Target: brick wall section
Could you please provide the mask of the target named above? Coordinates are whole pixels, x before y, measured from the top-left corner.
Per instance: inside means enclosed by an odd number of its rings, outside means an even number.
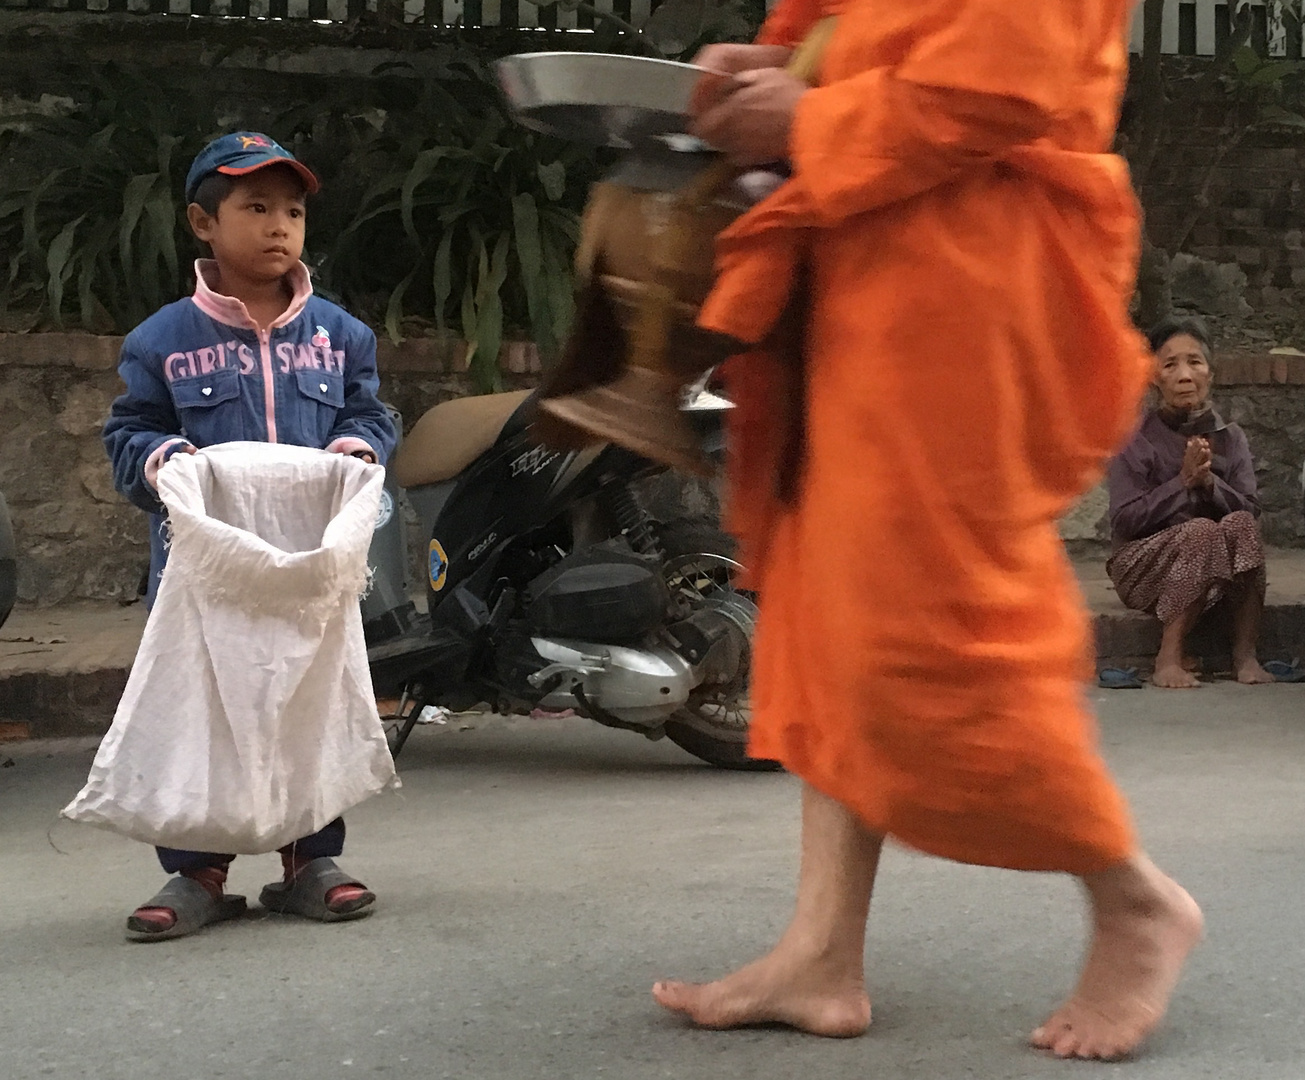
[[[1266,542],[1278,547],[1305,547],[1305,515],[1302,511],[1301,471],[1305,456],[1305,356],[1266,353],[1230,349],[1216,354],[1214,400],[1226,419],[1240,425],[1246,432],[1255,461],[1263,513],[1262,525]]]
[[[1244,349],[1226,349],[1219,352],[1215,365],[1217,386],[1221,388],[1249,386],[1305,386],[1305,351],[1300,355]]]

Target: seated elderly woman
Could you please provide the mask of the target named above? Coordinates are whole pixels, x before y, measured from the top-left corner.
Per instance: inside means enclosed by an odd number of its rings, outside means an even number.
[[[1239,683],[1255,684],[1275,681],[1258,663],[1256,648],[1266,583],[1264,553],[1258,521],[1260,510],[1252,458],[1244,431],[1221,418],[1210,403],[1212,349],[1208,330],[1200,320],[1171,318],[1150,333],[1160,406],[1148,413],[1130,444],[1111,465],[1109,473],[1110,515],[1115,550],[1106,569],[1126,606],[1157,615],[1164,627],[1152,681],[1158,686],[1178,689],[1200,685],[1184,655],[1184,640],[1202,614],[1227,595],[1232,603],[1234,670]]]

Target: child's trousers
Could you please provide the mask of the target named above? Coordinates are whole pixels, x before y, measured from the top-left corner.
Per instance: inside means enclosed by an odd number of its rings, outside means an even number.
[[[339,856],[342,852],[345,835],[345,824],[342,818],[337,818],[315,833],[280,849],[280,853],[306,859]],[[236,855],[189,851],[157,846],[156,852],[164,871],[170,874],[213,867],[224,868],[234,859]]]

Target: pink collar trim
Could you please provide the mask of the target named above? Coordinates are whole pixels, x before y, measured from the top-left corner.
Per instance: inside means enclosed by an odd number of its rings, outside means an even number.
[[[196,287],[192,300],[201,310],[214,319],[227,325],[256,330],[260,329],[241,300],[217,292],[212,285],[218,278],[217,262],[211,259],[198,259],[194,264]],[[285,275],[294,292],[287,310],[267,329],[274,329],[287,325],[301,314],[313,292],[309,273],[303,262],[299,262]]]

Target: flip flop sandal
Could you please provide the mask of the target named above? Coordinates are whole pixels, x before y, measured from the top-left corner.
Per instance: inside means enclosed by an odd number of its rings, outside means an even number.
[[[141,942],[171,939],[191,934],[210,924],[242,917],[246,912],[247,904],[244,896],[228,894],[217,900],[199,883],[185,876],[178,875],[171,878],[156,895],[140,907],[169,909],[175,914],[175,922],[166,930],[152,930],[149,923],[132,915],[127,919],[127,936],[129,940]]]
[[[356,919],[371,914],[376,895],[368,891],[348,903],[346,908],[333,910],[327,907],[326,897],[330,890],[343,885],[352,885],[366,889],[360,882],[340,869],[331,857],[321,857],[308,862],[291,882],[274,882],[264,887],[260,895],[260,903],[271,912],[296,915],[323,922],[335,922]]]
[[[1294,659],[1291,661],[1269,660],[1262,665],[1265,671],[1274,676],[1276,681],[1287,683],[1297,683],[1305,681],[1305,670],[1300,667],[1298,662]]]
[[[1145,683],[1139,678],[1137,669],[1104,668],[1098,674],[1098,685],[1103,688],[1110,689],[1145,689]]]

